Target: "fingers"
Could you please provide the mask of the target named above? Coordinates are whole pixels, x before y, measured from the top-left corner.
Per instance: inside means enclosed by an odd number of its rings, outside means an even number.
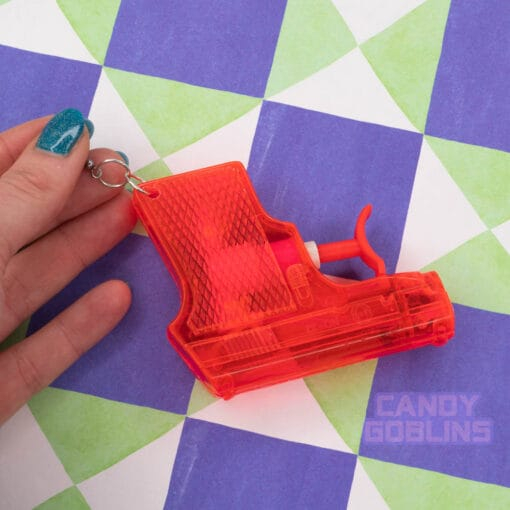
[[[10,168],[23,151],[30,141],[36,137],[51,118],[51,116],[46,116],[17,126],[0,134],[0,175]]]
[[[6,268],[4,278],[5,300],[11,314],[0,322],[0,338],[6,337],[13,329],[58,292],[87,266],[100,257],[114,246],[130,232],[136,223],[136,219],[129,193],[123,191],[121,195],[59,227],[20,252],[11,259]]]
[[[110,200],[122,192],[122,188],[110,188],[103,185],[95,179],[92,178],[89,172],[83,171],[79,178],[73,191],[69,199],[61,213],[57,216],[48,230],[80,215],[95,207]],[[118,183],[123,182],[125,170],[123,166],[116,164],[104,165],[104,177],[107,182],[114,183]],[[98,164],[107,159],[117,159],[122,160],[118,153],[108,149],[103,148],[90,151],[88,158]]]
[[[114,328],[128,310],[131,300],[130,290],[125,283],[118,281],[111,281],[97,287],[88,293],[39,331],[0,355],[0,372],[3,381],[0,387],[0,425],[33,395],[49,384],[84,353]]]
[[[89,152],[89,139],[84,119],[77,110],[66,110],[54,117],[46,126],[37,140],[32,140],[16,161],[0,178],[0,216],[2,220],[2,230],[0,236],[0,263],[6,264],[7,260],[21,248],[43,233],[63,209],[71,194],[82,171]]]

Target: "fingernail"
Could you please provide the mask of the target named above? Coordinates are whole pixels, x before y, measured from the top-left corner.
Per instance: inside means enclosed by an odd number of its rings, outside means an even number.
[[[93,138],[92,137],[94,133],[95,129],[94,125],[92,121],[88,119],[85,119],[84,122],[86,127],[87,127],[89,134],[89,138]]]
[[[59,155],[67,155],[72,149],[83,133],[85,123],[82,113],[75,109],[66,109],[54,116],[48,123],[43,130],[37,142],[36,146],[40,149]]]
[[[129,165],[129,159],[127,155],[124,152],[116,150],[117,154],[119,154],[126,164],[127,165]]]

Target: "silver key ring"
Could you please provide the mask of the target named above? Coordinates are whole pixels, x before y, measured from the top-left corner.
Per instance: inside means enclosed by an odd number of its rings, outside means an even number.
[[[90,158],[85,165],[85,169],[88,170],[93,178],[98,180],[105,186],[111,188],[119,188],[124,186],[127,184],[131,185],[133,189],[145,194],[149,196],[149,193],[137,184],[147,182],[142,178],[132,173],[128,165],[122,160],[113,158],[109,158],[102,161],[96,165]],[[103,177],[103,168],[105,164],[115,163],[120,165],[125,168],[124,181],[119,183],[113,183],[106,181]]]

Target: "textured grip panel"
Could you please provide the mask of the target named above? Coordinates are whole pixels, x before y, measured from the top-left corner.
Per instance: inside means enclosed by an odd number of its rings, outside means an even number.
[[[265,214],[258,202],[254,202],[250,183],[243,168],[234,163],[229,166],[216,167],[157,180],[147,184],[154,197],[137,193],[136,207],[163,255],[180,276],[182,287],[189,286],[191,307],[187,321],[187,325],[194,336],[220,329],[224,329],[266,318],[279,313],[295,310],[295,304],[259,219],[259,215]]]

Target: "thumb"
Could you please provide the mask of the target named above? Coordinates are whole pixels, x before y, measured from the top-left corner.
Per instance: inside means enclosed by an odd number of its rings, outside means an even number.
[[[38,237],[48,229],[54,219],[64,207],[70,196],[82,171],[89,152],[89,137],[85,119],[79,111],[72,109],[67,109],[54,116],[46,125],[38,137],[31,142],[11,167],[0,178],[0,217],[2,221],[0,228],[0,262],[6,263],[11,256],[24,246]]]

